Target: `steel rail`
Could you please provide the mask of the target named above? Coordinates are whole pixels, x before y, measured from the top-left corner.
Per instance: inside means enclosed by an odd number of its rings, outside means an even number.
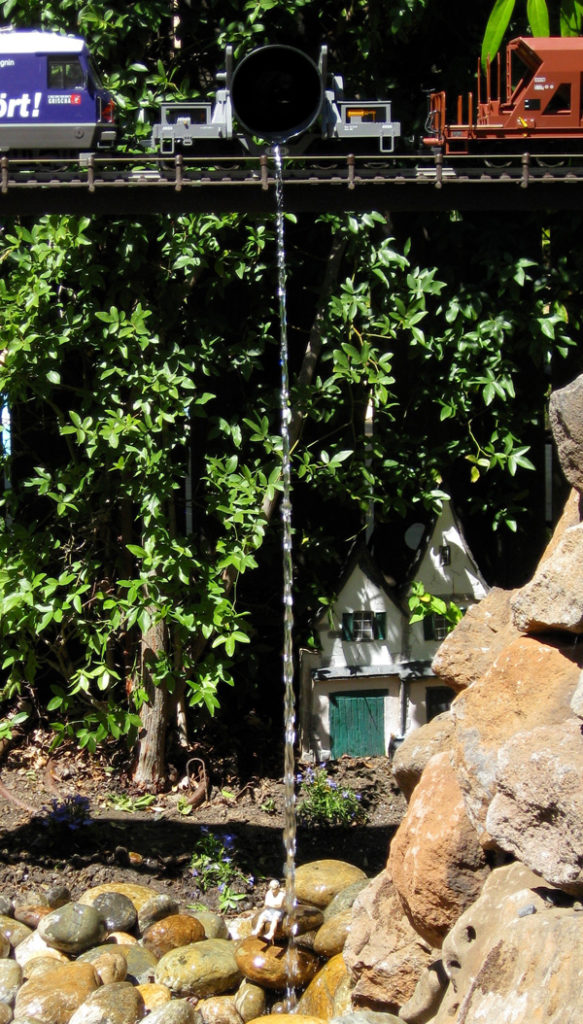
[[[558,154],[554,166],[544,166],[536,156],[526,153],[503,160],[496,155],[478,162],[475,157],[446,157],[438,153],[427,156],[374,157],[354,155],[286,158],[284,168],[287,210],[298,212],[385,209],[394,211],[583,209],[583,184],[583,155]],[[275,180],[270,157],[178,156],[170,162],[151,155],[92,156],[82,161],[0,158],[0,216],[35,216],[45,213],[79,213],[138,216],[157,213],[215,212],[238,211],[264,215],[274,210]]]

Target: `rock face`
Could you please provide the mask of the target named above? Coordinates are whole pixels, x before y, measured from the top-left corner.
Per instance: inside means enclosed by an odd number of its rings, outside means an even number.
[[[485,824],[488,808],[497,790],[498,759],[501,748],[517,733],[529,731],[542,725],[558,725],[572,717],[570,703],[578,683],[583,659],[583,648],[545,642],[531,637],[518,637],[502,651],[481,679],[459,696],[452,707],[454,726],[452,745],[453,764],[463,793],[468,815],[485,846],[493,845]]]
[[[449,713],[404,741],[395,758],[394,773],[410,805],[393,841],[386,872],[365,889],[355,903],[344,956],[353,985],[352,1003],[399,1015],[408,1024],[483,1024],[496,1021],[515,1024],[577,1024],[583,1017],[583,912],[579,901],[583,895],[583,670],[583,589],[581,567],[583,559],[583,377],[551,400],[551,422],[565,475],[574,487],[557,528],[530,582],[515,592],[496,590],[470,611],[442,645],[433,662],[434,672],[458,692]]]
[[[370,882],[354,902],[351,928],[343,954],[353,984],[352,999],[356,1005],[364,1005],[395,1012],[413,993],[419,976],[425,967],[435,958],[431,946],[414,930],[405,913],[389,874],[385,871]]]
[[[580,722],[573,718],[556,727],[542,726],[525,733],[519,732],[499,753],[495,796],[488,811],[486,822],[487,831],[499,847],[511,852],[520,860],[552,883],[576,894],[583,894],[583,791],[580,784],[583,774],[583,741]]]
[[[581,376],[574,381],[551,395],[549,406],[549,418],[562,469],[567,480],[579,493],[583,492],[583,377]]]
[[[583,557],[583,524],[578,524],[565,532],[555,550],[539,567],[532,580],[518,592],[511,603],[514,623],[519,631],[531,633],[552,630],[558,630],[579,634],[583,633],[583,576],[579,570]]]
[[[475,830],[468,819],[461,790],[448,753],[440,753],[430,760],[412,797],[405,817],[391,845],[388,869],[407,915],[417,932],[432,946],[440,946],[445,936],[462,912],[478,897],[489,870]],[[440,794],[439,802],[435,800],[436,792]]]

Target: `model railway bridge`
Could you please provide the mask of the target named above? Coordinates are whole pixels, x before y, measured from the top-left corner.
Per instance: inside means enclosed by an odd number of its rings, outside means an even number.
[[[527,153],[508,158],[444,157],[439,152],[430,156],[382,156],[288,157],[284,158],[285,207],[292,212],[388,210],[395,211],[483,210],[583,210],[583,155],[558,154],[552,159]],[[58,213],[141,216],[145,214],[240,211],[258,215],[271,213],[275,207],[275,167],[271,155],[248,157],[198,157],[178,155],[170,160],[154,156],[87,156],[81,160],[15,159],[5,156],[0,159],[0,218]]]

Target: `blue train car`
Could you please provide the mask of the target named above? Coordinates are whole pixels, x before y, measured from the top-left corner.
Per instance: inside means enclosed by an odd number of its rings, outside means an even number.
[[[114,106],[111,95],[102,87],[85,42],[82,38],[41,31],[0,31],[0,153],[81,151],[110,147],[116,140],[116,130],[113,121]]]

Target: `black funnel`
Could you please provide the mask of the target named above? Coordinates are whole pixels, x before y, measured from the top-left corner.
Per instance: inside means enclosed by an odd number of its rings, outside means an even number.
[[[231,83],[231,97],[233,112],[242,128],[251,134],[272,143],[283,142],[307,130],[315,120],[320,112],[323,98],[323,88],[320,72],[312,60],[302,52],[292,47],[280,45],[269,45],[252,51],[236,66]]]

